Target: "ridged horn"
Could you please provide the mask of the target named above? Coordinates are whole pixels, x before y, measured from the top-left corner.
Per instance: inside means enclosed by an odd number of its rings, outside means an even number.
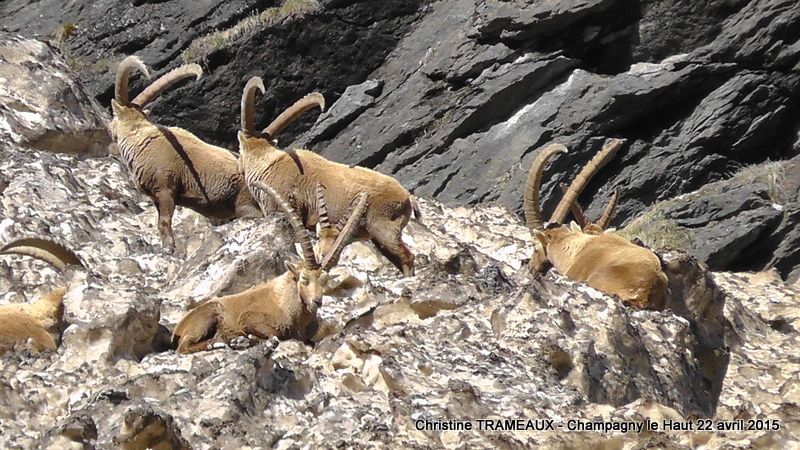
[[[354,231],[356,230],[366,210],[368,197],[366,193],[362,192],[356,198],[356,204],[345,225],[341,232],[337,237],[328,254],[324,256],[321,265],[321,269],[327,271],[337,262],[343,250]]]
[[[558,204],[550,219],[550,223],[563,223],[571,204],[576,201],[582,191],[593,175],[603,167],[615,154],[617,150],[621,147],[623,140],[619,139],[610,139],[603,147],[582,169],[573,181],[567,191]]]
[[[606,229],[610,222],[612,216],[615,210],[618,203],[619,195],[619,191],[615,188],[601,216],[595,224],[601,229]]]
[[[312,244],[311,239],[300,218],[290,204],[277,191],[261,182],[255,182],[252,186],[257,189],[268,194],[285,214],[294,232],[296,239],[301,246],[306,267],[310,269],[318,269],[320,266],[316,259]]]
[[[540,189],[543,171],[546,163],[555,155],[559,153],[567,153],[567,148],[561,144],[554,143],[549,145],[541,150],[533,161],[529,170],[523,195],[523,208],[527,226],[531,231],[543,229],[543,222],[540,204]]]
[[[330,229],[331,227],[330,219],[328,214],[327,205],[324,196],[325,188],[320,184],[316,184],[316,193],[317,207],[319,214],[319,223],[321,229]]]
[[[254,116],[255,100],[255,94],[256,90],[260,91],[262,95],[265,94],[265,88],[262,78],[254,76],[247,81],[241,100],[241,129],[246,136],[254,136],[255,134]]]
[[[129,105],[129,79],[132,72],[138,70],[144,74],[146,78],[150,78],[149,72],[146,66],[139,57],[131,55],[121,61],[117,69],[115,81],[115,100],[120,104],[125,106]]]
[[[137,105],[143,108],[161,95],[166,90],[185,79],[193,77],[197,80],[202,76],[202,68],[197,64],[189,64],[178,67],[163,75],[151,84],[133,99],[132,103]]]
[[[322,94],[317,92],[312,92],[299,99],[291,106],[285,110],[266,127],[262,132],[266,134],[271,138],[275,138],[288,126],[292,123],[300,116],[307,111],[317,106],[324,112],[325,106],[325,100]]]
[[[570,210],[581,229],[585,228],[587,224],[587,220],[584,212],[580,206],[577,201],[572,203]],[[559,182],[559,188],[564,196],[568,189],[567,183]]]
[[[8,243],[0,247],[0,255],[9,255],[14,254],[28,256],[41,260],[51,265],[60,271],[64,271],[68,266],[84,266],[79,257],[73,252],[62,245],[50,240],[39,238],[21,238]]]

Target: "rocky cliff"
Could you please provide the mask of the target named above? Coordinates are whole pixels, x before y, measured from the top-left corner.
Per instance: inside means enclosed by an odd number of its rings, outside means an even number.
[[[0,5],[3,29],[50,40],[63,54],[91,95],[106,106],[112,94],[113,67],[125,56],[136,53],[160,73],[189,60],[203,63],[207,74],[199,82],[167,94],[153,109],[154,118],[168,125],[188,126],[205,139],[234,150],[241,88],[250,76],[263,76],[269,94],[258,102],[257,122],[263,123],[311,89],[323,92],[332,108],[316,125],[296,140],[338,161],[369,166],[394,175],[415,194],[456,205],[496,202],[519,213],[522,181],[537,148],[554,139],[566,144],[572,151],[554,161],[554,174],[544,182],[546,208],[554,206],[558,183],[570,179],[607,136],[628,139],[625,148],[580,198],[591,214],[598,214],[607,192],[616,187],[622,195],[614,226],[626,225],[659,202],[694,192],[710,182],[722,182],[726,191],[739,185],[725,181],[752,164],[793,159],[800,153],[800,125],[798,121],[800,6],[795,0],[740,0],[700,3],[690,0],[495,1],[454,0],[373,2],[352,0],[194,1],[77,2],[9,0]],[[797,186],[789,182],[786,191],[769,192],[759,188],[737,194],[743,200],[732,216],[710,208],[690,227],[671,221],[668,232],[650,243],[665,239],[692,250],[715,269],[758,270],[775,267],[784,279],[798,280],[797,238]],[[315,121],[309,114],[281,140],[287,144]],[[778,178],[797,178],[796,164],[778,171]],[[696,211],[701,205],[687,204],[683,207]]]
[[[59,275],[38,261],[0,258],[0,304],[24,302],[60,284],[68,288],[58,351],[44,355],[8,354],[0,359],[0,446],[7,448],[202,448],[431,447],[784,448],[800,440],[798,337],[798,212],[797,35],[800,7],[790,1],[664,2],[383,2],[381,9],[368,2],[181,2],[35,2],[11,0],[0,5],[4,29],[50,40],[52,46],[8,33],[0,40],[0,243],[28,234],[51,237],[75,250],[88,268]],[[107,107],[115,61],[132,52],[162,73],[187,59],[204,61],[206,77],[167,95],[153,107],[156,120],[185,127],[216,143],[233,146],[241,86],[250,75],[266,76],[268,94],[259,105],[260,124],[310,89],[322,89],[333,106],[313,124],[303,122],[289,135],[336,160],[367,165],[395,175],[419,196],[423,218],[408,225],[407,243],[417,255],[418,275],[405,279],[367,243],[348,245],[339,269],[359,279],[358,286],[324,300],[319,312],[325,331],[317,344],[242,339],[235,346],[182,357],[169,348],[169,333],[191,303],[239,291],[283,272],[282,261],[295,252],[287,225],[278,215],[216,225],[184,208],[174,218],[179,251],[171,256],[162,252],[152,203],[136,191],[118,157],[108,154]],[[665,311],[634,311],[595,290],[551,272],[537,277],[524,270],[533,243],[516,213],[521,197],[520,185],[537,147],[553,138],[568,144],[571,152],[553,163],[544,191],[550,207],[556,181],[570,179],[607,136],[628,139],[622,153],[592,182],[582,203],[596,215],[609,188],[619,187],[623,199],[616,225],[658,248],[671,284]],[[505,426],[507,419],[551,421],[559,430],[430,431],[424,424],[479,419]],[[692,422],[693,431],[567,431],[569,419],[590,423]],[[726,424],[756,420],[758,430],[699,431],[697,419]]]

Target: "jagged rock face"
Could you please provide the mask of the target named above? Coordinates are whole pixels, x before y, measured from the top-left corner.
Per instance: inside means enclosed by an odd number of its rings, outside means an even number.
[[[678,251],[660,251],[670,290],[665,311],[633,311],[612,298],[551,271],[543,276],[528,274],[525,261],[533,248],[529,233],[515,215],[502,205],[448,206],[434,200],[418,199],[423,219],[409,224],[405,238],[417,258],[417,276],[405,278],[368,243],[353,243],[344,250],[339,268],[360,280],[352,288],[324,299],[318,315],[325,332],[314,346],[292,341],[241,339],[236,349],[223,347],[182,357],[170,349],[170,331],[193,303],[242,290],[283,272],[282,262],[295,253],[287,224],[277,215],[216,225],[181,207],[173,219],[179,250],[172,256],[162,251],[153,204],[135,191],[124,166],[115,158],[45,152],[25,140],[0,143],[0,243],[24,235],[44,235],[75,249],[88,268],[60,275],[36,261],[14,257],[0,258],[0,304],[26,301],[62,282],[68,286],[58,351],[47,354],[14,353],[0,357],[0,446],[4,448],[141,448],[452,447],[623,447],[720,448],[785,447],[800,439],[800,366],[795,355],[798,344],[798,287],[783,283],[778,272],[744,273],[709,272],[693,257]],[[611,10],[612,2],[583,2],[569,10],[542,10],[550,5],[484,1],[473,18],[477,30],[497,41],[489,51],[511,55],[505,68],[476,65],[468,52],[447,64],[456,76],[525,77],[526,70],[548,75],[576,63],[571,55],[516,60],[511,45],[504,51],[500,43],[553,36],[570,24],[584,24]],[[780,420],[780,430],[712,432],[644,432],[484,431],[448,432],[417,430],[418,420],[551,419],[566,426],[566,419],[633,421],[698,418]],[[796,202],[797,177],[774,178],[781,191],[743,180],[730,205],[723,200],[726,186],[667,208],[671,220],[713,231],[716,222],[736,216],[737,210],[769,211],[772,192],[781,192],[779,206]],[[326,128],[342,128],[318,143],[331,143],[376,107],[391,110],[382,98],[403,84],[378,76],[347,91],[339,108],[343,116],[355,118],[350,126],[325,117]],[[705,68],[644,78],[643,66],[625,73],[647,92],[649,86]],[[22,133],[44,129],[57,135],[71,132],[54,124],[58,110],[42,109],[37,124]],[[439,8],[454,2],[431,3],[415,30],[431,17],[460,21],[456,7],[446,15]],[[761,55],[742,52],[730,57],[779,69],[793,57],[785,55],[767,64]],[[790,254],[794,231],[783,218],[775,230],[786,230],[774,254]],[[637,47],[636,54],[661,55],[670,46],[662,42],[653,50]],[[683,47],[707,43],[680,34],[674,39]],[[455,41],[458,27],[443,24],[440,36]],[[651,3],[646,16],[659,21],[662,3]],[[605,72],[614,67],[598,53],[595,64]],[[571,77],[603,80],[605,76],[573,71]],[[475,94],[473,108],[489,100],[485,91]],[[399,48],[412,54],[418,44],[403,40]],[[418,75],[407,67],[398,73],[410,81]],[[635,101],[622,93],[608,104]],[[566,159],[553,165],[556,173],[566,172]],[[608,26],[618,27],[630,18],[623,14]],[[769,23],[763,33],[771,34],[783,25]],[[721,25],[718,39],[734,39]],[[136,2],[138,9],[166,5]],[[616,81],[594,91],[624,86]],[[569,94],[568,87],[542,95]],[[350,7],[348,2],[330,2],[327,6]]]
[[[0,124],[0,143],[13,142],[17,144],[55,152],[101,154],[106,152],[110,137],[107,125],[108,115],[76,80],[73,72],[56,51],[43,42],[27,39],[8,33],[0,33],[0,102],[3,120]]]
[[[176,233],[184,255],[176,257],[161,253],[153,208],[133,191],[122,166],[113,159],[83,159],[17,148],[4,154],[0,167],[15,180],[2,196],[3,238],[32,233],[52,235],[74,248],[90,268],[84,275],[70,277],[65,319],[68,325],[57,353],[37,356],[11,355],[2,358],[2,445],[7,448],[86,446],[136,448],[168,443],[174,448],[357,447],[379,444],[395,447],[467,445],[477,447],[551,445],[581,446],[625,442],[686,448],[706,439],[714,448],[734,438],[746,446],[762,441],[783,442],[800,437],[800,419],[791,406],[798,394],[792,387],[799,370],[787,362],[796,345],[796,292],[773,275],[710,274],[683,254],[663,254],[672,292],[667,311],[632,311],[616,300],[551,272],[542,277],[529,275],[524,267],[531,243],[527,229],[500,206],[451,208],[420,199],[423,221],[408,225],[408,243],[418,255],[418,276],[404,279],[369,243],[354,243],[345,250],[340,266],[361,280],[361,285],[334,297],[325,297],[319,315],[329,333],[313,347],[294,341],[267,341],[241,351],[226,348],[185,356],[166,349],[165,336],[185,312],[186,302],[240,290],[277,273],[289,247],[287,227],[274,216],[260,221],[242,220],[215,227],[182,208],[176,216]],[[782,419],[781,431],[719,435],[659,433],[637,435],[521,431],[444,433],[416,430],[416,420],[520,418],[564,420],[568,418],[631,420],[698,417]],[[39,286],[52,284],[56,276],[33,261],[2,259],[4,301],[20,301]],[[752,379],[770,379],[754,387]]]
[[[692,193],[655,204],[627,226],[624,232],[629,236],[637,236],[654,247],[671,247],[691,252],[713,269],[718,270],[729,267],[741,270],[775,268],[781,276],[791,283],[800,278],[800,251],[798,253],[800,221],[800,156],[787,161],[770,162],[749,167],[727,180],[711,183]]]
[[[370,3],[352,0],[294,0],[286,4],[313,6],[310,11],[248,28],[232,37],[217,36],[200,57],[206,73],[203,79],[165,94],[153,107],[153,118],[161,124],[187,127],[210,142],[235,150],[241,90],[246,79],[257,74],[266,80],[267,96],[258,100],[256,121],[262,125],[308,91],[321,90],[332,107],[313,128],[295,140],[298,132],[307,129],[316,116],[308,113],[279,142],[307,145],[336,161],[369,166],[394,175],[416,195],[432,197],[451,205],[496,201],[519,213],[522,182],[538,147],[556,139],[572,151],[556,158],[543,186],[545,212],[557,202],[559,182],[570,180],[608,136],[629,140],[618,156],[589,185],[580,201],[596,217],[610,189],[618,188],[622,200],[612,225],[626,225],[655,203],[693,192],[709,183],[727,179],[744,166],[769,160],[785,160],[800,154],[797,31],[800,27],[800,8],[795,0],[742,0],[700,3],[689,0],[551,2],[450,0],[434,2],[383,1],[380,9]],[[10,0],[0,6],[3,27],[25,34],[48,37],[61,49],[90,92],[105,106],[111,98],[114,66],[126,55],[137,53],[159,74],[180,64],[192,47],[216,30],[230,30],[279,6],[279,2],[160,2],[77,2]],[[757,211],[745,208],[723,226],[702,228],[689,249],[714,269],[757,270],[776,266],[784,278],[797,279],[797,208],[775,211],[761,206]],[[718,236],[728,226],[738,230],[730,236]],[[133,91],[141,88],[141,80],[135,77]]]

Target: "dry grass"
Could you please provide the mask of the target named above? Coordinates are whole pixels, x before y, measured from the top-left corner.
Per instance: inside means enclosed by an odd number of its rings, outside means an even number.
[[[188,63],[202,61],[213,52],[229,46],[254,30],[267,28],[285,19],[294,19],[302,17],[307,14],[318,10],[320,6],[317,0],[285,0],[280,6],[266,9],[260,13],[249,16],[243,19],[230,28],[213,32],[192,42],[182,55],[184,62]]]
[[[674,199],[662,201],[650,206],[643,214],[635,219],[618,233],[624,237],[631,239],[638,237],[648,246],[652,248],[669,248],[681,250],[688,250],[693,245],[693,238],[689,230],[676,224],[665,217],[665,213],[678,202],[687,202],[701,197],[701,191],[697,191]]]
[[[745,167],[734,174],[727,180],[708,184],[696,191],[673,199],[662,201],[650,206],[643,214],[634,220],[623,229],[620,234],[630,239],[638,237],[649,246],[655,248],[671,248],[683,250],[689,249],[693,244],[692,230],[680,226],[665,217],[666,212],[678,203],[687,203],[708,195],[719,194],[721,186],[733,185],[740,186],[756,183],[762,183],[768,186],[768,195],[771,202],[782,203],[784,196],[782,185],[785,177],[785,173],[782,162],[769,162]]]

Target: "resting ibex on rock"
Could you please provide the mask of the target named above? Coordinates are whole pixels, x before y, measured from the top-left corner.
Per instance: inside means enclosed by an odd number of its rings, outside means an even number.
[[[317,185],[322,185],[326,189],[328,201],[327,210],[331,220],[336,222],[346,215],[348,207],[360,193],[365,192],[369,200],[363,223],[358,226],[354,233],[355,239],[370,239],[382,254],[407,276],[414,275],[414,256],[402,240],[402,231],[411,217],[412,212],[418,214],[409,192],[394,179],[372,170],[360,167],[351,167],[328,160],[308,150],[294,149],[283,151],[275,147],[272,140],[282,130],[302,113],[316,106],[324,109],[324,100],[321,94],[313,93],[305,96],[285,111],[260,133],[256,132],[254,125],[255,90],[265,91],[261,78],[252,77],[243,90],[242,105],[241,130],[238,134],[241,166],[251,190],[256,182],[262,182],[287,198],[298,212],[306,229],[313,229],[319,218],[317,212]]]
[[[261,213],[258,205],[245,185],[243,176],[239,170],[237,157],[228,150],[205,143],[193,134],[181,128],[159,126],[151,122],[143,108],[158,97],[166,89],[187,78],[199,78],[203,72],[197,64],[184,65],[169,72],[151,84],[134,99],[129,102],[128,79],[135,69],[150,77],[146,67],[136,56],[129,56],[122,61],[117,70],[115,88],[115,99],[111,100],[114,117],[111,123],[111,131],[138,187],[154,201],[158,211],[158,228],[164,246],[172,252],[175,246],[172,228],[172,217],[176,205],[190,208],[207,217],[224,220],[245,217],[260,217]]]
[[[210,345],[217,342],[228,342],[236,337],[250,334],[262,339],[269,338],[311,340],[318,325],[316,315],[317,308],[321,305],[322,297],[336,282],[328,272],[335,264],[342,250],[364,215],[367,205],[366,194],[360,194],[341,232],[337,234],[327,252],[319,261],[315,255],[310,236],[303,225],[299,216],[285,198],[269,186],[256,181],[253,188],[267,193],[285,214],[302,249],[303,261],[295,263],[286,261],[287,272],[271,280],[260,284],[242,292],[209,301],[191,310],[178,324],[173,333],[173,343],[177,342],[177,351],[181,353],[191,353],[209,349]]]
[[[552,144],[541,150],[533,162],[527,178],[524,195],[524,210],[527,224],[534,238],[534,251],[529,267],[533,271],[545,271],[549,262],[558,272],[576,281],[585,282],[590,286],[606,293],[617,295],[623,302],[637,308],[657,309],[663,307],[667,288],[667,279],[661,268],[660,260],[654,253],[614,233],[603,232],[616,202],[616,195],[597,224],[588,224],[585,231],[575,224],[561,225],[570,209],[591,177],[610,160],[622,144],[622,140],[614,139],[605,145],[581,171],[562,197],[547,226],[543,223],[539,200],[539,192],[544,166],[556,153],[567,153],[567,148],[560,144]]]
[[[57,333],[62,320],[63,310],[63,298],[67,290],[61,286],[31,303],[19,304],[11,304],[0,306],[0,355],[8,351],[24,347],[28,342],[30,351],[35,353],[56,350],[56,342],[52,334]],[[71,265],[82,266],[79,258],[72,252],[59,244],[48,240],[35,238],[16,239],[0,248],[0,255],[9,255],[14,254],[34,257],[50,264],[61,272]]]

